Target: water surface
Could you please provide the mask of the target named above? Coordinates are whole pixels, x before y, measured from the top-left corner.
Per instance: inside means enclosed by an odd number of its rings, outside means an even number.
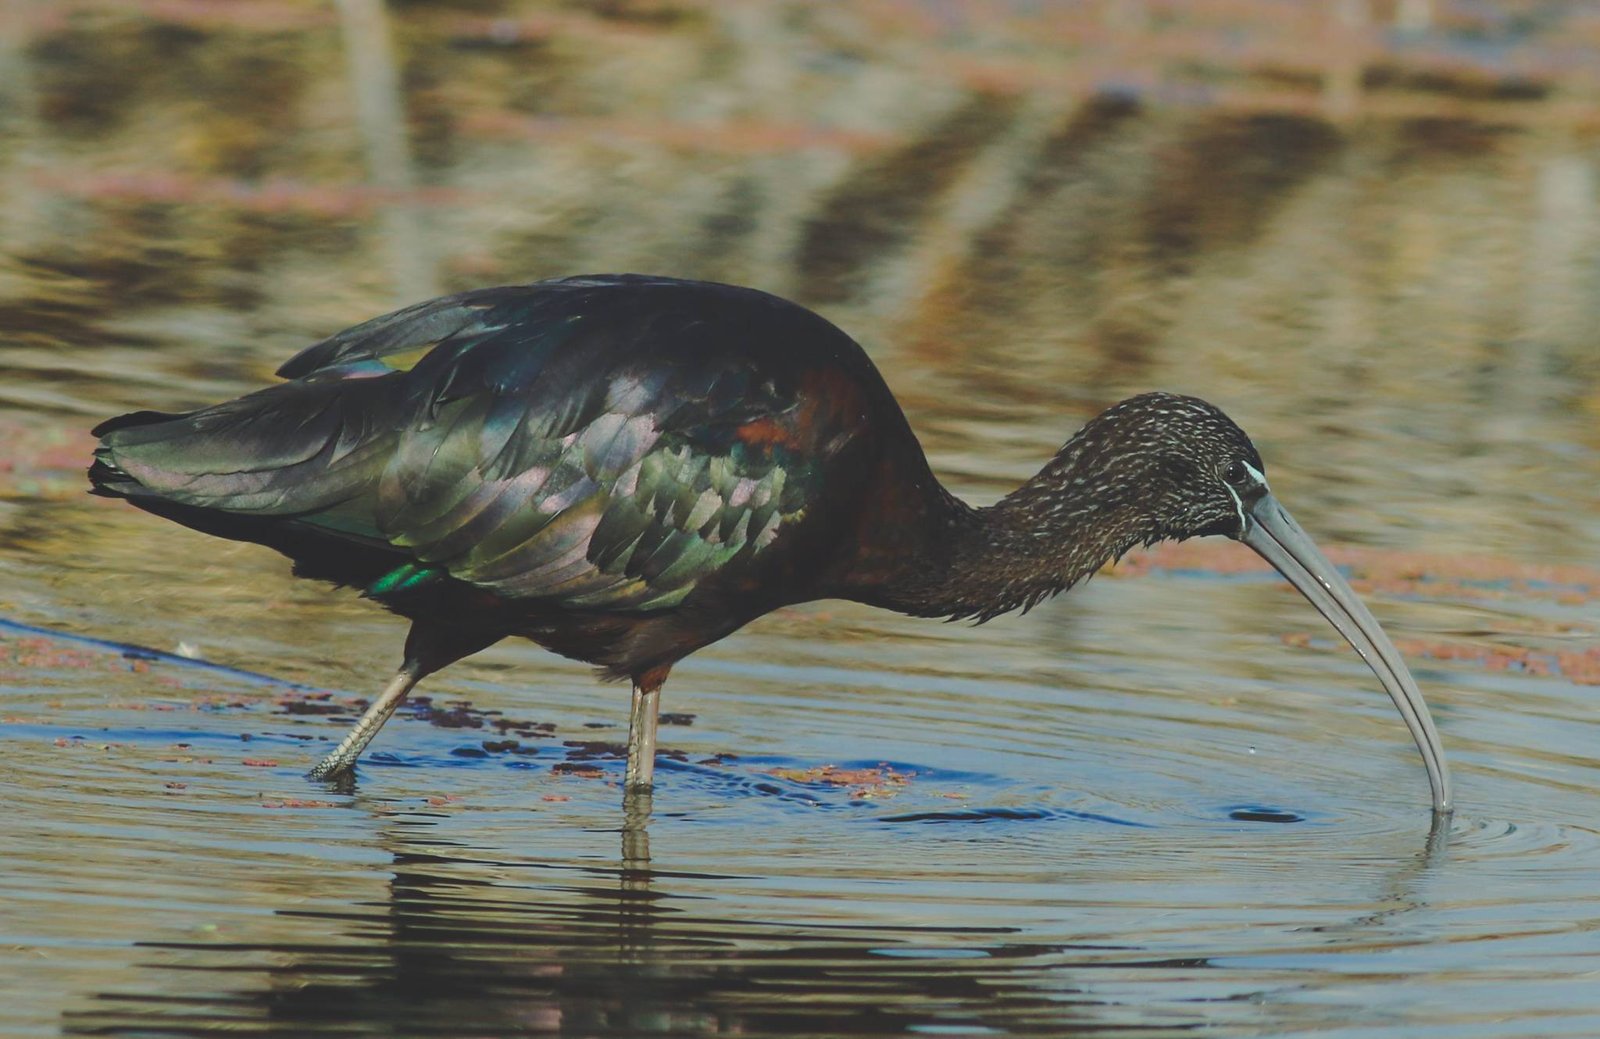
[[[1559,4],[1517,21],[1437,3],[1436,23],[1356,27],[1354,81],[1341,50],[1307,51],[1273,6],[1098,22],[1045,5],[863,5],[854,13],[781,5],[395,5],[384,37],[317,5],[14,4],[4,12],[0,240],[0,1034],[987,1035],[995,1034],[1545,1036],[1600,1034],[1600,435],[1595,150],[1581,115],[1583,26]],[[1417,753],[1375,680],[1304,602],[1236,545],[1202,542],[1141,554],[1059,601],[979,627],[919,621],[836,602],[777,612],[673,670],[653,818],[629,831],[618,803],[628,692],[527,644],[506,643],[438,675],[386,729],[344,792],[302,779],[397,664],[404,625],[348,593],[293,580],[272,552],[207,539],[82,490],[92,423],[129,407],[192,407],[254,388],[303,343],[423,294],[588,270],[644,270],[755,283],[816,307],[864,341],[951,487],[988,502],[1034,470],[1077,425],[1120,396],[1159,387],[1212,398],[1253,433],[1277,493],[1347,572],[1414,665],[1456,770],[1458,812],[1434,828]]]

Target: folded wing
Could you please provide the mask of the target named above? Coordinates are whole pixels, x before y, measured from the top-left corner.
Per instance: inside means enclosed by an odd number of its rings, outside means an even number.
[[[431,302],[356,327],[304,351],[280,371],[294,380],[187,416],[131,416],[105,424],[94,474],[97,488],[141,503],[238,518],[242,536],[294,554],[293,539],[355,543],[389,553],[393,564],[367,581],[368,594],[390,600],[445,579],[467,582],[506,598],[580,609],[647,611],[677,606],[708,578],[751,565],[804,513],[819,461],[804,445],[803,415],[795,390],[738,362],[738,350],[707,349],[707,343],[739,333],[687,312],[602,313],[587,305],[582,283],[560,283],[561,290],[492,289]]]

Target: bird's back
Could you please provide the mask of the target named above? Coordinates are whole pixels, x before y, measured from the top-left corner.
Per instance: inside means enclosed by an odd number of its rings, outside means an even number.
[[[777,604],[828,592],[817,584],[860,521],[862,502],[886,452],[921,457],[900,410],[867,357],[849,337],[810,311],[753,289],[637,276],[597,276],[469,292],[420,304],[364,323],[306,349],[279,369],[288,382],[187,415],[137,413],[104,423],[91,477],[97,489],[211,533],[266,544],[294,557],[302,572],[358,586],[403,613],[452,587],[539,612],[645,613],[701,606],[744,620]]]

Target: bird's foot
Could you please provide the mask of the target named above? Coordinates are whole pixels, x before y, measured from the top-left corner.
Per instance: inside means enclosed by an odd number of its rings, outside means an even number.
[[[314,781],[341,784],[353,784],[355,761],[342,754],[338,748],[325,757],[306,773],[307,778]]]

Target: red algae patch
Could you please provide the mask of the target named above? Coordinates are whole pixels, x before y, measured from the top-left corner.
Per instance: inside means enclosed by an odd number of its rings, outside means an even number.
[[[297,213],[332,218],[362,216],[382,207],[400,203],[422,207],[457,206],[471,199],[469,194],[452,188],[432,187],[405,189],[356,184],[322,183],[281,177],[264,180],[199,176],[160,170],[110,172],[58,169],[36,175],[34,184],[50,193],[91,200],[113,199],[137,202],[203,204],[227,210],[269,214]]]
[[[1395,641],[1396,648],[1405,656],[1473,666],[1496,672],[1514,672],[1535,677],[1560,677],[1579,685],[1600,685],[1600,646],[1578,651],[1548,651],[1512,645],[1417,639],[1400,639]],[[1310,648],[1317,637],[1307,631],[1280,636],[1285,644],[1299,648]]]
[[[1140,576],[1154,572],[1181,570],[1199,571],[1221,575],[1265,571],[1270,571],[1270,566],[1251,550],[1231,540],[1219,541],[1209,539],[1204,541],[1163,542],[1151,547],[1134,549],[1119,561],[1102,569],[1107,576],[1125,577]]]
[[[54,747],[64,749],[74,749],[87,748],[108,751],[122,749],[124,744],[117,742],[101,742],[91,741],[81,736],[59,737],[53,741]]]
[[[1573,606],[1600,599],[1600,568],[1570,564],[1532,564],[1496,556],[1463,554],[1449,555],[1334,545],[1326,547],[1327,558],[1349,572],[1351,585],[1358,593],[1416,597],[1448,602],[1518,599],[1535,599]],[[1600,646],[1577,650],[1542,649],[1499,642],[1403,638],[1395,643],[1406,656],[1538,677],[1559,677],[1578,685],[1600,685]],[[1271,572],[1271,566],[1244,546],[1231,541],[1197,540],[1138,549],[1107,572],[1112,576],[1135,576],[1156,572],[1187,571],[1218,575]],[[1314,636],[1308,632],[1283,635],[1285,643],[1303,648],[1311,646]]]
[[[1572,606],[1600,598],[1600,569],[1573,564],[1532,564],[1493,555],[1448,555],[1330,544],[1324,551],[1332,562],[1351,571],[1353,586],[1359,591],[1428,596],[1441,599],[1493,599],[1511,596],[1551,599]],[[1122,561],[1106,569],[1109,576],[1128,577],[1163,571],[1194,571],[1219,575],[1270,572],[1272,567],[1249,549],[1233,541],[1197,540],[1185,542],[1171,542],[1130,552]]]
[[[855,799],[869,799],[892,796],[907,785],[917,773],[911,771],[898,772],[886,764],[870,767],[846,769],[830,764],[803,768],[776,768],[764,770],[764,774],[798,783],[850,788],[850,796]]]
[[[1600,646],[1583,651],[1541,651],[1518,646],[1479,645],[1421,640],[1400,640],[1395,645],[1404,654],[1438,660],[1473,664],[1490,671],[1514,671],[1533,676],[1560,676],[1575,684],[1586,685],[1600,685]]]
[[[101,651],[68,647],[47,638],[30,636],[10,639],[0,638],[0,663],[10,664],[20,668],[39,669],[78,669],[139,670],[130,666],[144,661],[133,661]]]
[[[61,425],[44,425],[32,417],[0,416],[0,496],[55,498],[80,495],[83,490],[83,470],[96,442],[83,428]]]

